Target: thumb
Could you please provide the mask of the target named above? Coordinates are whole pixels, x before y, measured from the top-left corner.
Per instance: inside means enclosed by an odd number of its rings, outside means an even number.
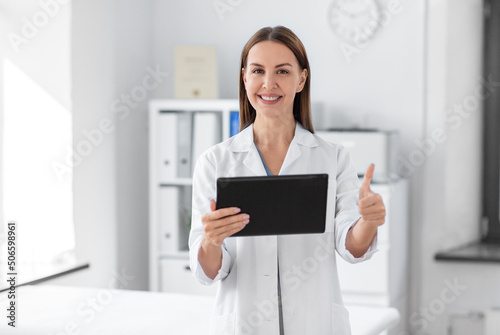
[[[210,207],[211,211],[215,211],[216,209],[216,204],[215,200],[212,199],[210,202]]]
[[[363,182],[360,189],[360,198],[364,197],[369,191],[370,193],[370,185],[374,172],[375,167],[374,164],[370,164],[365,173]]]

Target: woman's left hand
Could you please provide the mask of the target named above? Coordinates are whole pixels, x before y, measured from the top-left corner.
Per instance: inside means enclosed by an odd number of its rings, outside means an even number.
[[[372,164],[367,168],[362,185],[359,192],[359,198],[358,203],[359,211],[361,218],[367,226],[375,228],[384,224],[385,220],[386,213],[385,206],[383,202],[382,197],[378,194],[372,191],[370,187],[370,183],[373,176],[375,166]]]

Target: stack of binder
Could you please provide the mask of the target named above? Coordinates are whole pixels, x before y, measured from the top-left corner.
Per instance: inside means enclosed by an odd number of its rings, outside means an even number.
[[[191,198],[192,194],[190,186],[167,186],[161,188],[159,193],[160,223],[160,251],[168,253],[175,254],[180,251],[188,251],[188,239],[191,222]],[[169,206],[169,204],[178,204],[175,206]]]
[[[161,181],[166,182],[179,178],[191,178],[194,169],[196,161],[203,152],[212,146],[222,141],[222,117],[220,113],[214,112],[183,112],[167,111],[160,114],[160,160],[159,164]]]
[[[161,186],[158,199],[158,203],[160,226],[160,237],[159,246],[162,252],[174,254],[188,249],[187,243],[191,220],[191,184],[182,178],[188,179],[192,177],[197,160],[202,153],[214,145],[222,141],[223,113],[212,111],[161,111],[158,117],[159,123],[159,159],[157,163],[159,167],[159,180]],[[230,111],[229,116],[230,136],[236,135],[239,131],[239,111]]]

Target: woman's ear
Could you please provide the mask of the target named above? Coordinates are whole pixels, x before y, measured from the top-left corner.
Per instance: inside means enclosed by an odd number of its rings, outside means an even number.
[[[246,75],[245,68],[243,68],[241,69],[242,73],[242,77],[245,85],[246,85]]]
[[[301,92],[304,87],[305,83],[307,79],[308,74],[307,69],[304,68],[301,73],[300,76],[299,82],[296,93],[297,93]]]

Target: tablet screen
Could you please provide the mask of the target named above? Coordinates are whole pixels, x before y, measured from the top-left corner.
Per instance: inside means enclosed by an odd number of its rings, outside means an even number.
[[[248,236],[294,234],[322,233],[325,231],[328,185],[328,174],[310,174],[304,175],[217,178],[217,208],[236,207],[241,208],[241,213],[246,213],[250,215],[250,222],[245,228],[232,236]]]

